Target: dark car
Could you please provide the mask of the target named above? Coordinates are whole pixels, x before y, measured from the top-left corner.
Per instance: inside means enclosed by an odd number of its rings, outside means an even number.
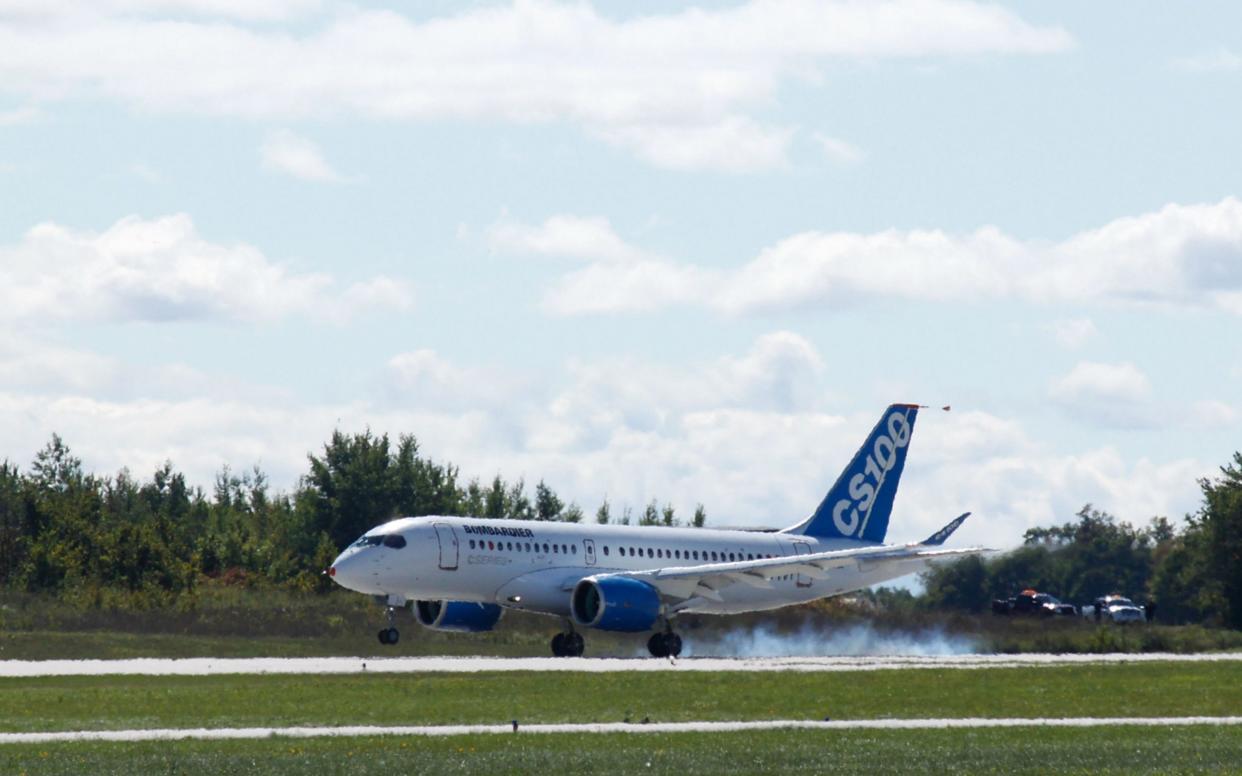
[[[1001,615],[1065,616],[1072,616],[1078,613],[1078,609],[1071,604],[1061,602],[1055,597],[1046,593],[1041,593],[1029,588],[1022,591],[1017,595],[1006,599],[995,599],[992,604],[993,613]]]

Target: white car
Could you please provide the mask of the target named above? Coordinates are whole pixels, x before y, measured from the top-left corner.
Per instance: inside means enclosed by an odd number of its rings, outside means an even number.
[[[1129,599],[1121,596],[1107,596],[1096,601],[1095,608],[1099,615],[1099,619],[1105,619],[1111,622],[1118,623],[1146,622],[1146,616],[1144,610]]]

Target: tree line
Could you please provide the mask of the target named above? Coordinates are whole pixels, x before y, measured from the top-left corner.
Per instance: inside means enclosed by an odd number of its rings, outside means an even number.
[[[342,548],[372,527],[397,516],[450,515],[529,520],[581,522],[584,512],[575,502],[566,503],[542,480],[530,495],[523,480],[507,481],[497,474],[487,485],[475,479],[463,482],[457,467],[422,456],[415,436],[402,434],[395,440],[368,431],[352,434],[335,431],[320,454],[308,454],[309,469],[291,493],[275,492],[258,466],[239,474],[226,467],[217,474],[210,493],[192,485],[167,461],[143,482],[124,469],[113,477],[86,473],[81,462],[57,434],[36,455],[27,472],[5,458],[0,464],[0,588],[82,596],[89,602],[122,601],[128,604],[163,605],[207,579],[273,584],[311,592],[331,588],[322,573]],[[639,525],[680,525],[674,506],[651,500],[636,518]],[[627,505],[617,516],[606,498],[593,515],[596,523],[628,523],[636,517]],[[700,504],[688,524],[702,527],[707,515]]]
[[[1028,586],[1070,602],[1084,605],[1101,596],[1119,592],[1141,602],[1155,602],[1157,620],[1170,623],[1207,622],[1242,629],[1242,453],[1236,453],[1231,463],[1221,468],[1219,477],[1201,479],[1202,506],[1178,525],[1163,517],[1153,517],[1146,526],[1135,526],[1086,504],[1074,519],[1056,527],[1028,529],[1020,549],[991,558],[972,557],[925,572],[924,604],[930,607],[985,612],[993,598],[1006,597]]]

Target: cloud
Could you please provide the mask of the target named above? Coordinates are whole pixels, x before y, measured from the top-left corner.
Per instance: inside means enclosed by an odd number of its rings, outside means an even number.
[[[1059,344],[1068,349],[1079,349],[1100,334],[1091,318],[1075,318],[1073,319],[1060,319],[1053,322],[1049,325],[1049,329]]]
[[[788,152],[794,133],[794,129],[765,127],[748,118],[732,116],[714,122],[695,125],[629,125],[602,130],[596,133],[613,144],[631,149],[641,158],[659,167],[683,171],[712,170],[730,173],[749,173],[785,167]]]
[[[596,263],[565,274],[545,296],[544,308],[562,315],[652,310],[671,305],[696,305],[732,315],[810,307],[838,309],[881,297],[943,302],[1010,298],[1039,304],[1109,302],[1133,306],[1207,309],[1242,315],[1242,202],[1232,197],[1215,204],[1168,205],[1156,212],[1119,219],[1056,243],[1020,240],[990,226],[959,236],[936,230],[888,231],[866,234],[839,232],[804,232],[781,240],[744,265],[731,269],[691,265],[660,258],[628,263]]]
[[[73,0],[43,0],[35,4],[22,0],[0,0],[0,20],[76,22],[119,16],[126,17],[200,18],[204,19],[217,18],[256,22],[267,22],[292,19],[303,15],[321,6],[320,0],[94,0],[84,3]]]
[[[318,146],[312,141],[286,130],[278,130],[269,133],[260,148],[263,169],[288,175],[305,181],[338,183],[345,179],[329,165]]]
[[[1150,426],[1154,423],[1153,393],[1149,378],[1131,363],[1114,364],[1090,362],[1080,362],[1067,374],[1053,381],[1049,389],[1049,397],[1074,417],[1093,424],[1134,428]]]
[[[376,375],[377,390],[344,402],[308,402],[283,390],[207,379],[175,364],[142,367],[49,344],[0,337],[0,422],[6,430],[3,457],[27,461],[57,430],[94,471],[105,473],[127,466],[142,475],[169,458],[197,484],[206,484],[224,463],[239,468],[259,462],[279,487],[292,487],[305,471],[307,451],[318,451],[334,429],[417,434],[424,454],[462,466],[462,477],[544,479],[564,497],[593,510],[606,495],[617,510],[659,498],[686,516],[702,501],[713,525],[790,526],[812,510],[875,422],[880,405],[842,408],[832,392],[833,375],[818,349],[796,334],[778,331],[759,337],[741,352],[671,365],[602,357],[528,375],[495,368],[462,365],[428,349],[395,355]],[[960,541],[1012,547],[1029,526],[1067,521],[1087,501],[1130,521],[1191,511],[1199,501],[1196,478],[1214,472],[1212,465],[1186,459],[1128,461],[1112,446],[1050,452],[1019,419],[961,408],[950,413],[922,413],[893,517],[892,540],[919,540],[965,509],[975,512]]]
[[[815,133],[814,139],[826,157],[832,162],[843,165],[851,165],[860,163],[865,160],[866,154],[862,150],[847,142],[821,133]]]
[[[34,122],[43,117],[43,112],[39,108],[31,106],[24,106],[12,109],[0,111],[0,127],[4,127],[15,126]]]
[[[1242,418],[1242,414],[1237,407],[1231,404],[1217,400],[1202,400],[1192,404],[1188,417],[1188,424],[1191,428],[1203,430],[1215,430],[1232,427]]]
[[[1213,52],[1186,57],[1174,60],[1173,65],[1175,69],[1193,73],[1220,72],[1235,72],[1242,71],[1242,56],[1226,48],[1222,47]]]
[[[143,110],[233,116],[273,121],[348,115],[386,121],[487,120],[521,123],[566,122],[657,165],[675,169],[744,172],[782,167],[794,129],[764,121],[786,82],[816,78],[833,59],[918,59],[961,56],[1052,53],[1069,48],[1073,39],[1061,28],[1034,25],[997,6],[959,0],[889,0],[874,3],[759,0],[708,10],[694,8],[617,20],[587,4],[528,0],[476,7],[419,22],[394,11],[347,7],[288,26],[256,26],[248,22],[296,16],[304,5],[293,0],[256,6],[233,0],[117,0],[86,19],[77,11],[0,14],[0,81],[7,92],[43,102],[79,98],[118,100]]]
[[[643,252],[627,244],[617,235],[609,221],[605,218],[553,215],[540,224],[532,226],[505,217],[488,228],[487,237],[489,247],[495,252],[522,255],[536,255],[592,261],[621,262],[637,260],[646,256]]]
[[[136,162],[128,166],[128,172],[134,176],[149,184],[156,184],[163,181],[163,177],[160,172],[145,162]]]
[[[343,287],[332,277],[322,273],[298,273],[270,260],[256,248],[243,244],[225,245],[209,242],[199,235],[188,215],[180,214],[149,220],[130,215],[100,233],[78,231],[49,222],[32,228],[18,244],[0,248],[0,320],[40,323],[75,320],[111,322],[189,320],[263,321],[303,313],[336,320],[381,305],[402,310],[410,304],[410,292],[401,281],[380,277]]]

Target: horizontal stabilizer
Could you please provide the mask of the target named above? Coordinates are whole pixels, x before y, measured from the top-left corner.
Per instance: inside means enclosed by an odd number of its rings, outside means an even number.
[[[948,538],[953,534],[970,515],[969,511],[959,516],[926,539],[921,544],[925,546],[936,546],[943,545]]]

